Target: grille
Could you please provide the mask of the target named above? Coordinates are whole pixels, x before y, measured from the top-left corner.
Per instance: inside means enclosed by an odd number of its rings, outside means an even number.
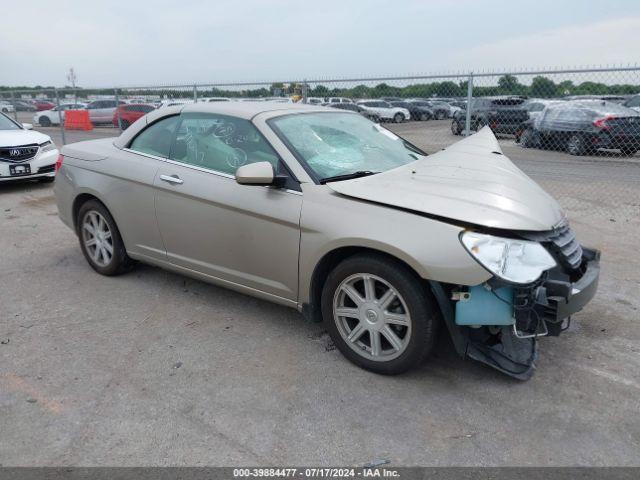
[[[530,240],[537,241],[547,245],[550,252],[561,265],[571,270],[577,270],[580,266],[582,262],[582,248],[573,231],[569,226],[567,222],[564,222],[549,232],[530,232],[524,237]]]
[[[559,260],[566,266],[575,270],[580,266],[582,259],[582,248],[577,240],[573,231],[566,222],[565,224],[558,228],[548,239]]]
[[[25,161],[31,159],[36,156],[39,148],[38,145],[23,145],[25,146],[7,147],[0,147],[0,160],[5,161],[16,163]]]

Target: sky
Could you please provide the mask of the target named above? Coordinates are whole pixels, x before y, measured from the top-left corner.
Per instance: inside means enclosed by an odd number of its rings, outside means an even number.
[[[67,85],[66,74],[72,65],[82,87],[215,83],[229,81],[264,81],[392,76],[475,71],[640,64],[640,0],[545,0],[529,1],[511,0],[394,0],[224,0],[194,1],[137,0],[121,1],[31,0],[4,4],[0,26],[0,85]]]

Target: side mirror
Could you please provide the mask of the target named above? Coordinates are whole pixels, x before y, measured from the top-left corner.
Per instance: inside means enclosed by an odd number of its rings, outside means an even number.
[[[253,163],[239,167],[235,172],[236,182],[241,185],[268,186],[283,187],[286,181],[286,177],[276,175],[273,166],[270,162],[265,161]]]
[[[22,125],[24,129],[28,130],[32,130],[33,128],[33,124],[29,123],[23,123]]]

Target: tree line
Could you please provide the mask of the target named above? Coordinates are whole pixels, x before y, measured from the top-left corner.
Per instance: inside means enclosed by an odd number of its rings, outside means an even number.
[[[290,95],[306,89],[308,96],[317,97],[341,96],[351,98],[370,98],[393,97],[407,98],[450,97],[466,97],[468,88],[467,80],[458,82],[448,81],[412,84],[404,86],[394,86],[383,82],[373,86],[361,84],[352,87],[332,85],[305,85],[298,83],[273,83],[269,88],[263,87],[252,89],[230,89],[197,87],[197,97],[230,97],[258,98],[276,95]],[[607,84],[599,82],[587,81],[576,83],[568,79],[557,83],[545,76],[535,76],[529,84],[522,84],[514,75],[502,75],[495,85],[479,85],[479,79],[473,87],[473,96],[520,95],[532,97],[550,98],[571,95],[628,95],[640,93],[640,85],[626,84]],[[118,96],[160,96],[164,98],[193,98],[193,90],[183,89],[134,89],[118,88]],[[12,91],[34,92],[33,94],[45,91],[53,96],[54,87],[37,85],[33,87],[21,86],[0,86],[0,90],[3,98],[9,98]],[[75,89],[67,86],[58,90],[61,95],[75,93],[80,97],[91,95],[114,95],[115,89],[86,89],[79,87]]]

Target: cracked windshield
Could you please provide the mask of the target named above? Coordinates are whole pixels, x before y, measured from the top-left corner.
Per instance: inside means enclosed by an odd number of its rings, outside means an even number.
[[[383,172],[417,160],[426,154],[388,130],[358,115],[346,113],[315,113],[300,115],[292,115],[275,119],[273,125],[295,150],[300,158],[310,167],[319,179],[323,179],[360,172]]]

